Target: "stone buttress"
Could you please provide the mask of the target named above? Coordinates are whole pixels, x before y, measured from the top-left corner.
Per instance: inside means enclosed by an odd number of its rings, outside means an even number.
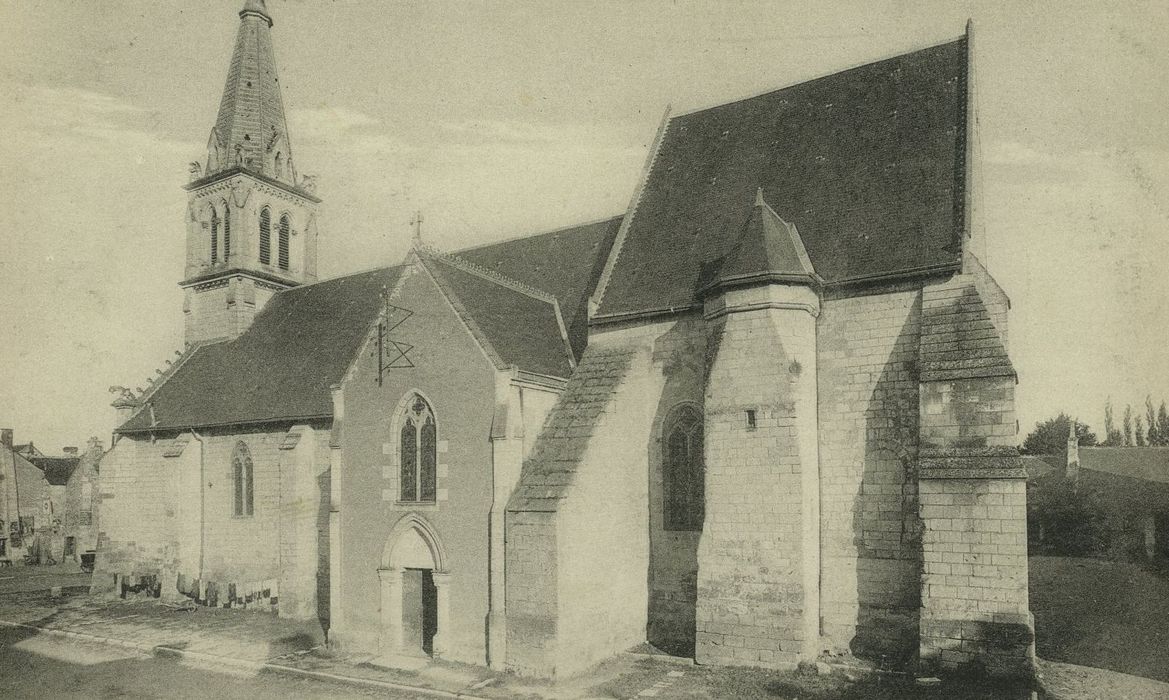
[[[923,672],[966,670],[1005,676],[1029,676],[1034,670],[1034,625],[1029,609],[1026,527],[1026,478],[1015,446],[1017,429],[1014,408],[1015,372],[1005,350],[1007,300],[975,259],[967,258],[966,273],[923,289],[920,349],[921,443],[919,482],[923,560],[920,624],[920,662]]]
[[[705,410],[705,523],[698,550],[696,661],[708,663],[787,667],[816,657],[819,641],[819,505],[817,440],[816,317],[819,311],[818,282],[795,227],[783,221],[763,200],[762,190],[736,248],[722,261],[718,275],[706,291],[705,314],[710,332]]]

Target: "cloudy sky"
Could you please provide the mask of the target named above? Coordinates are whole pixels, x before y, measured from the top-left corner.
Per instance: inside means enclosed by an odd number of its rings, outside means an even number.
[[[981,2],[430,2],[267,0],[298,169],[317,174],[322,204],[321,272],[329,276],[400,260],[407,248],[412,211],[423,210],[427,241],[448,249],[614,215],[625,209],[662,113],[712,105],[955,38],[974,18],[978,148],[976,249],[1013,299],[1010,342],[1020,376],[1019,409],[1023,429],[1063,409],[1101,429],[1104,402],[1143,404],[1145,394],[1169,400],[1169,80],[1169,3]],[[186,164],[205,159],[204,146],[218,106],[242,0],[0,0],[0,424],[52,451],[111,431],[110,384],[139,386],[180,347]]]

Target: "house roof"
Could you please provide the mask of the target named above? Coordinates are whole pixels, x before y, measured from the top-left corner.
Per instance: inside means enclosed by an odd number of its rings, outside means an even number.
[[[1049,476],[1049,475],[1061,473],[1062,467],[1061,461],[1062,457],[1058,456],[1021,455],[1020,460],[1026,472],[1028,478],[1032,480]]]
[[[286,290],[273,296],[246,333],[233,340],[199,347],[146,399],[143,407],[118,430],[125,432],[332,417],[331,385],[339,383],[382,308],[382,291],[396,284],[402,269],[400,265],[347,276]]]
[[[43,472],[48,483],[54,486],[62,486],[66,484],[80,462],[80,457],[40,457],[29,457],[29,461]]]
[[[513,283],[496,273],[469,264],[458,257],[424,252],[421,257],[448,298],[499,368],[515,366],[530,372],[563,378],[571,375],[574,359],[560,315],[556,298],[543,292]]]
[[[784,220],[766,203],[760,190],[737,243],[727,254],[719,267],[715,283],[722,286],[745,283],[762,279],[782,281],[812,282],[816,280],[815,272],[796,228]]]
[[[1158,483],[1169,484],[1169,447],[1080,447],[1078,451],[1080,468]]]
[[[967,41],[963,39],[852,69],[754,97],[668,119],[639,198],[635,204],[603,290],[598,320],[694,306],[709,270],[733,247],[759,187],[782,219],[797,226],[816,272],[829,284],[881,278],[934,269],[956,269],[960,261],[964,221],[964,162],[966,141]]]

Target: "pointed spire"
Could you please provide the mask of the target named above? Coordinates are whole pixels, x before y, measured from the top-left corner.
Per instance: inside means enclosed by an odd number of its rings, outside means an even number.
[[[241,18],[248,14],[254,14],[267,21],[269,28],[273,24],[270,16],[268,15],[264,0],[246,0],[244,7],[239,13]]]
[[[212,175],[234,167],[241,167],[293,185],[297,185],[270,31],[272,21],[263,0],[247,0],[240,12],[240,24],[217,118],[209,139],[206,175]]]
[[[762,189],[758,187],[753,208],[736,245],[726,256],[719,271],[716,284],[722,285],[769,279],[776,281],[798,282],[803,281],[814,282],[818,279],[795,225],[785,222],[767,203]]]

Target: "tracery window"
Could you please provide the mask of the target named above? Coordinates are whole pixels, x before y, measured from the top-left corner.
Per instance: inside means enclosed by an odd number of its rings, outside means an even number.
[[[254,514],[253,462],[246,444],[241,441],[236,444],[232,457],[232,468],[234,488],[234,507],[233,511],[236,516],[250,516]]]
[[[287,214],[283,214],[280,219],[278,234],[278,265],[281,270],[289,270],[289,249],[290,221]]]
[[[266,207],[261,210],[259,222],[260,232],[260,239],[259,243],[260,249],[260,263],[265,265],[270,264],[271,230],[271,215],[269,209]]]
[[[435,417],[429,405],[421,396],[414,394],[412,399],[408,401],[400,420],[400,450],[401,500],[412,502],[434,502],[436,498],[437,431]]]
[[[210,236],[210,262],[214,264],[218,261],[218,247],[219,225],[219,218],[216,209],[212,206],[211,211]]]
[[[702,530],[704,516],[703,416],[698,408],[690,404],[683,404],[671,412],[663,427],[663,500],[664,528],[669,531]]]

